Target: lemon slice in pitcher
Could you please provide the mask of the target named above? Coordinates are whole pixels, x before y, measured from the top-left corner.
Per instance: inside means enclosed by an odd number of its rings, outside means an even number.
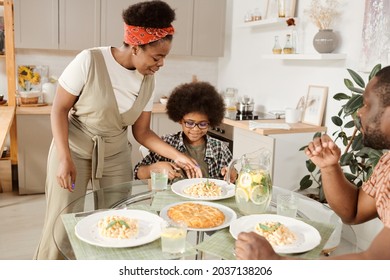
[[[268,200],[269,196],[269,189],[265,187],[259,186],[261,185],[257,185],[253,187],[250,193],[250,198],[253,203],[257,205],[263,204]]]
[[[236,191],[236,200],[237,198],[238,202],[240,202],[244,201],[245,202],[249,201],[249,197],[247,191],[245,189],[241,188],[237,188]]]
[[[252,182],[252,178],[250,174],[248,173],[244,173],[240,174],[240,177],[238,181],[240,187],[245,188],[249,188],[251,186]]]

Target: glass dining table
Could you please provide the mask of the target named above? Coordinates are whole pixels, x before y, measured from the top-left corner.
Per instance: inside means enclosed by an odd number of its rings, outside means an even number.
[[[121,209],[138,210],[159,215],[161,210],[168,205],[189,200],[176,194],[170,189],[157,192],[151,191],[149,180],[137,180],[117,185],[103,188],[93,191],[88,191],[86,195],[74,201],[64,208],[58,216],[53,228],[53,236],[55,244],[65,259],[76,260],[114,260],[118,259],[129,260],[161,260],[166,258],[161,249],[161,239],[159,238],[141,245],[122,248],[96,245],[83,241],[76,235],[75,230],[76,224],[84,218],[97,213]],[[341,242],[339,226],[340,221],[334,218],[334,213],[321,204],[299,194],[300,202],[297,218],[317,229],[321,237],[321,243],[311,250],[297,255],[307,259],[315,259],[326,253],[337,254],[337,248]],[[235,240],[229,231],[229,226],[213,231],[189,231],[187,237],[186,250],[181,259],[194,259],[198,260],[209,259],[222,259],[235,260],[234,247]],[[241,215],[235,203],[235,198],[231,197],[223,200],[212,201],[230,208],[237,213],[237,218]],[[282,192],[291,192],[274,186],[272,200],[267,213],[276,213],[276,194]],[[347,246],[351,251],[355,250],[357,240],[352,240]]]

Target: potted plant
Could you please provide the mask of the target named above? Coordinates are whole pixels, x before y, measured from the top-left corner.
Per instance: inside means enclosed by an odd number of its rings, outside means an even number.
[[[334,21],[340,13],[338,10],[339,4],[339,0],[312,0],[312,1],[308,9],[304,10],[304,12],[319,30],[316,34],[313,39],[313,45],[316,50],[320,53],[329,53],[333,52],[336,48],[338,43],[338,39],[332,28]]]
[[[362,135],[359,130],[360,124],[357,118],[357,111],[363,104],[363,99],[362,95],[364,91],[366,84],[361,76],[351,69],[347,69],[352,79],[344,78],[344,84],[350,92],[349,94],[343,93],[336,93],[333,97],[335,100],[343,102],[340,110],[336,116],[332,116],[331,120],[338,128],[331,136],[335,137],[334,141],[342,143],[345,148],[341,155],[340,164],[343,168],[346,178],[355,185],[359,187],[369,178],[373,171],[373,169],[383,154],[382,150],[377,150],[364,146],[362,142]],[[326,202],[322,188],[321,173],[310,159],[306,161],[306,167],[310,174],[303,177],[300,182],[300,190],[304,190],[309,188],[315,183],[318,188],[318,194],[308,195],[322,202]],[[381,64],[377,64],[371,71],[368,78],[369,81],[381,68]],[[316,133],[314,137],[320,136],[320,133]],[[303,150],[308,146],[304,146],[299,150]]]
[[[22,104],[34,104],[38,103],[39,98],[41,95],[41,74],[36,66],[30,65],[22,65],[18,67],[18,86]]]

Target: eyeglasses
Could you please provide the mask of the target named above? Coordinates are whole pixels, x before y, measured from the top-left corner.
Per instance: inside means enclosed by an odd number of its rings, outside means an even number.
[[[203,130],[201,129],[207,129],[209,125],[209,123],[204,121],[197,123],[193,121],[188,120],[184,120],[185,127],[190,128],[195,128],[196,125],[199,129]]]

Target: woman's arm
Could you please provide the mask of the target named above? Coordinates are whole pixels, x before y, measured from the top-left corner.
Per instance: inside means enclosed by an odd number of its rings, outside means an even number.
[[[150,129],[151,112],[142,112],[140,116],[137,120],[132,127],[133,136],[138,142],[148,148],[152,151],[157,153],[160,155],[173,160],[175,163],[177,165],[184,170],[189,178],[201,178],[202,176],[200,169],[195,161],[177,150],[165,142]]]
[[[75,102],[77,97],[71,94],[59,85],[58,84],[57,92],[53,102],[51,114],[51,126],[55,145],[58,151],[59,163],[59,167],[57,173],[57,182],[61,187],[66,188],[70,191],[72,191],[72,185],[75,181],[76,175],[76,169],[72,160],[69,147],[68,134],[68,115],[70,110]]]

